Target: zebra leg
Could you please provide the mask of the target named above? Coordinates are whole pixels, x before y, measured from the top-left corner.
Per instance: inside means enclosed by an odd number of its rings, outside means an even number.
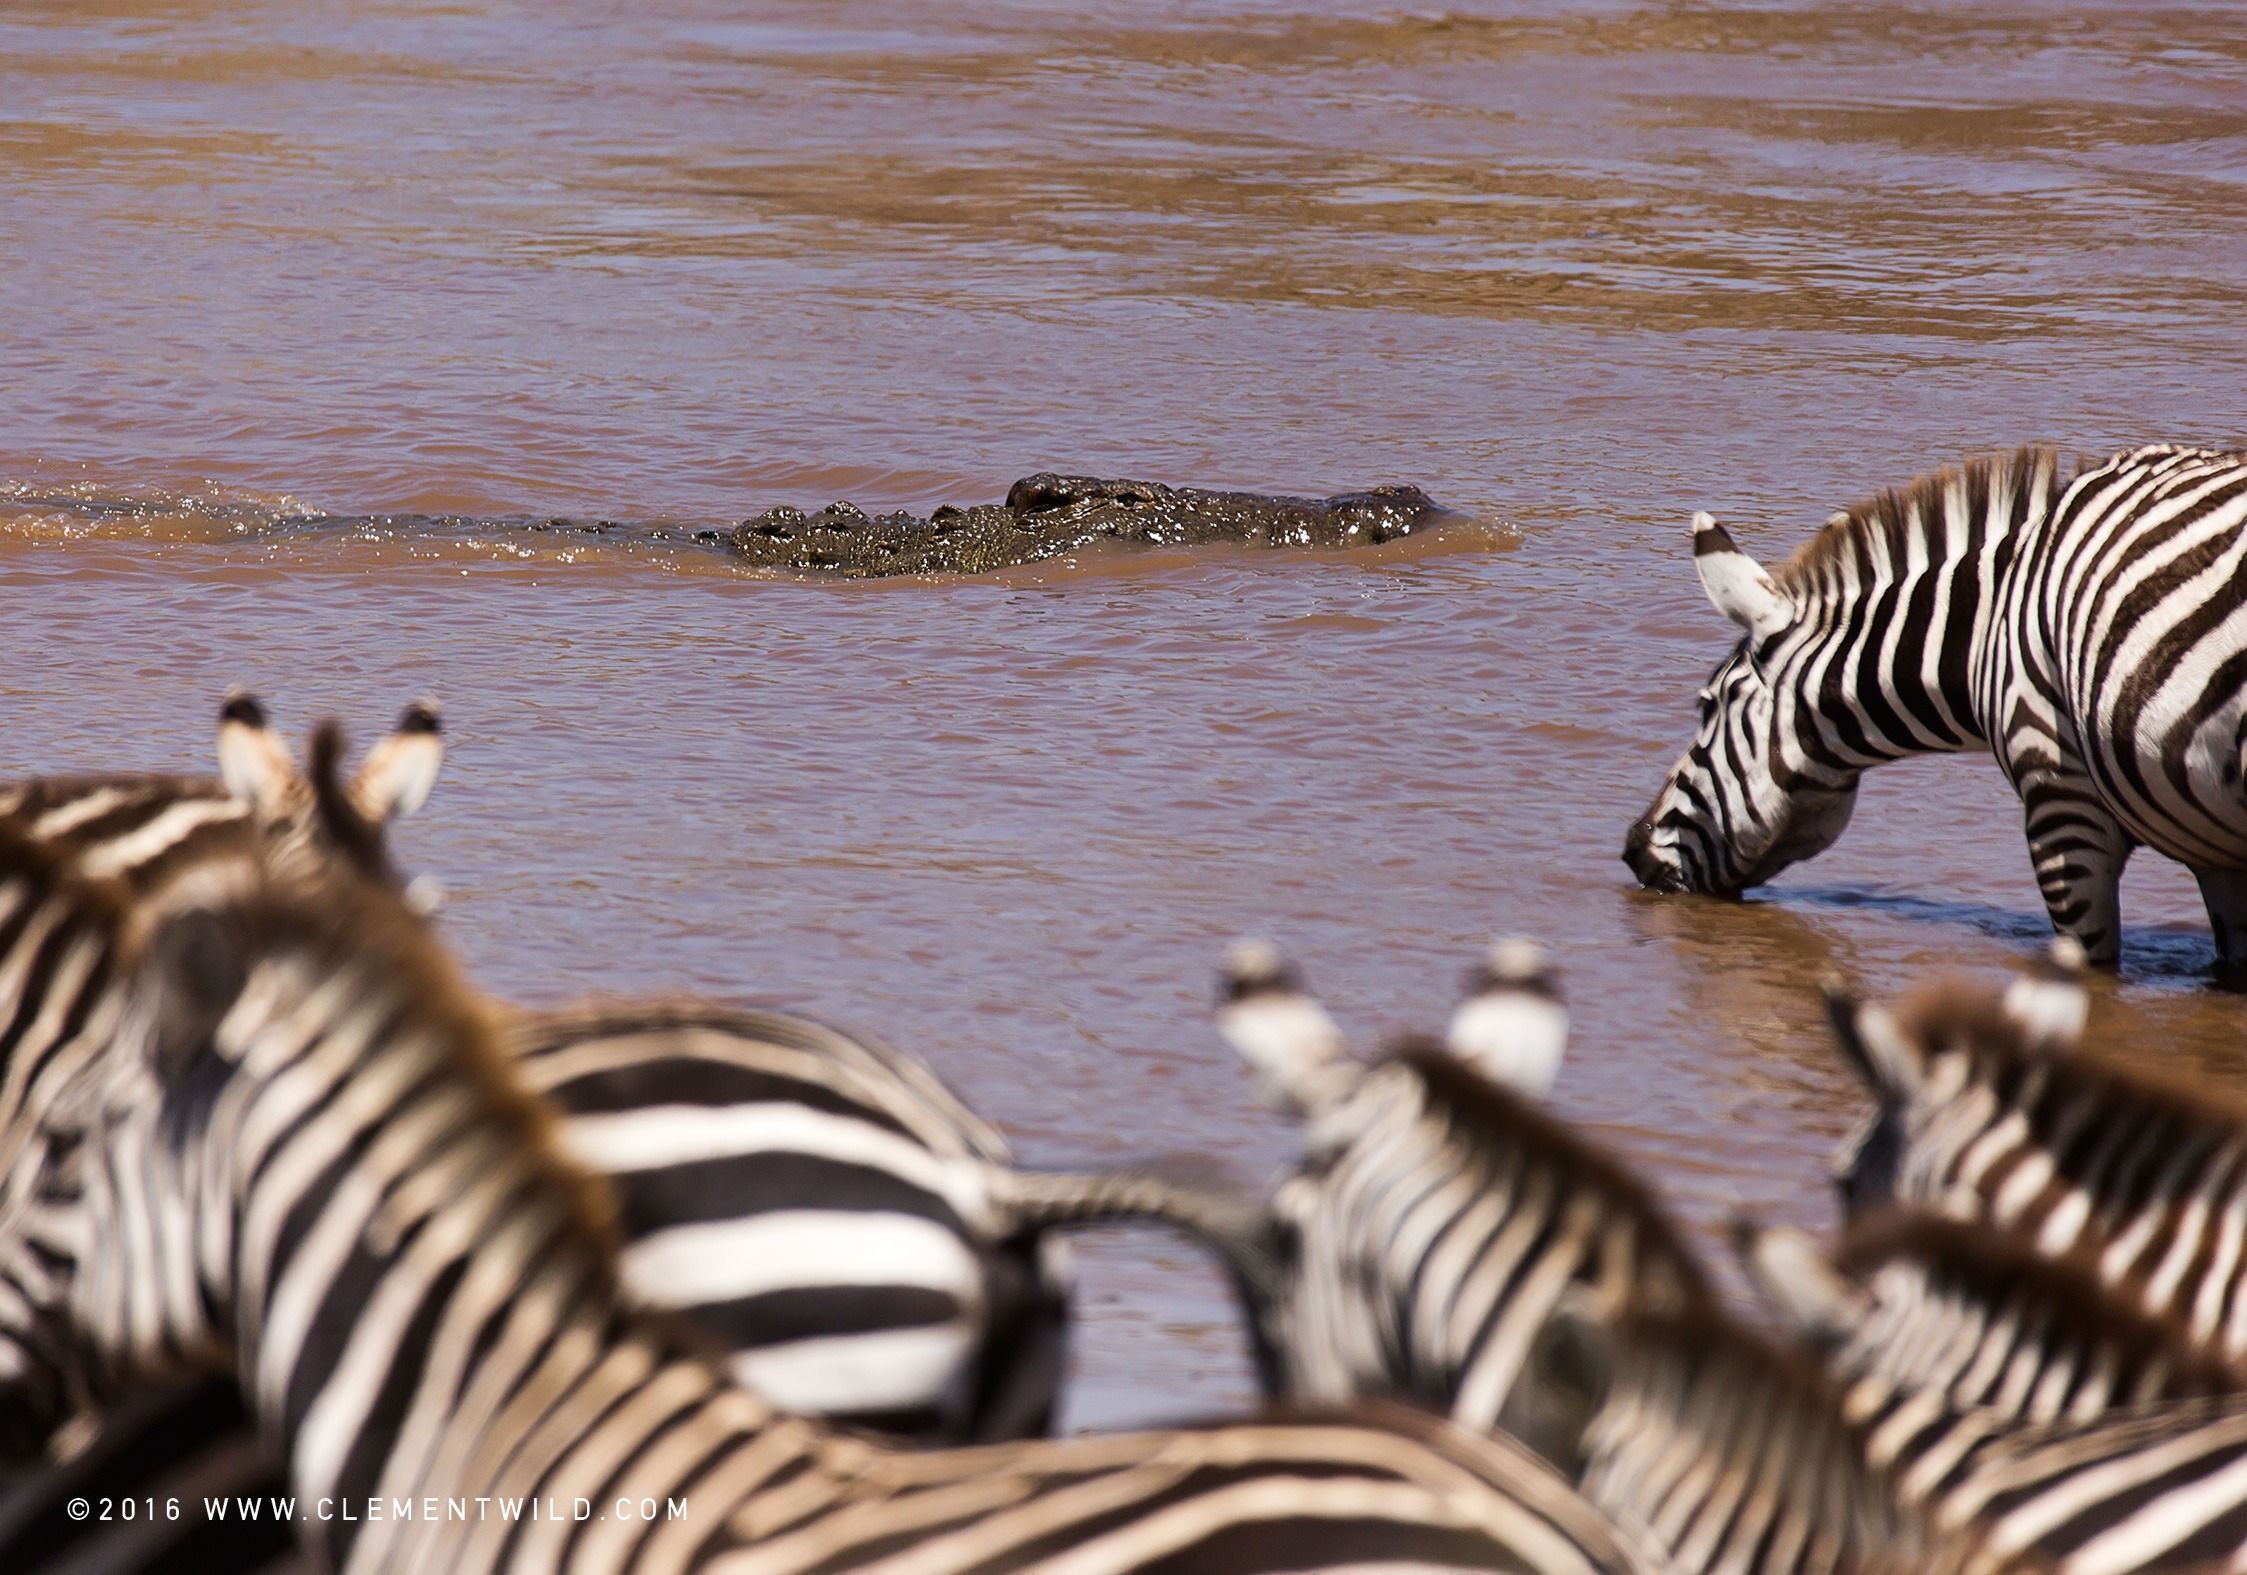
[[[2221,869],[2195,869],[2195,874],[2210,922],[2219,968],[2228,972],[2247,967],[2247,870]]]
[[[974,1393],[966,1430],[970,1442],[1000,1442],[1049,1435],[1066,1370],[1069,1327],[1069,1280],[1064,1261],[1055,1257],[1063,1245],[1056,1237],[1025,1234],[1003,1243],[991,1262],[986,1277],[986,1303],[991,1315],[974,1377]]]
[[[2120,959],[2119,885],[2135,842],[2098,798],[2094,786],[2082,776],[2043,771],[2021,785],[2028,844],[2040,890],[2055,930],[2082,943],[2090,963],[2111,968]]]

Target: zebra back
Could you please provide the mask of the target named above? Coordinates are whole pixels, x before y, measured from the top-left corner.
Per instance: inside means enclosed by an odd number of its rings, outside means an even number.
[[[0,815],[31,842],[47,847],[89,879],[121,881],[129,890],[145,893],[162,887],[184,870],[209,867],[214,862],[253,862],[263,851],[250,805],[232,796],[217,779],[151,774],[37,779],[0,788]]]
[[[2043,1557],[2063,1571],[2131,1575],[2135,1572],[2239,1569],[2247,1560],[2247,1398],[2210,1396],[2125,1408],[2090,1423],[2061,1423],[1997,1433],[1955,1463],[1926,1503],[1927,1518],[1940,1530],[1972,1526],[1981,1569],[2022,1557]]]
[[[2048,1257],[2080,1252],[2099,1278],[2148,1311],[2179,1316],[2192,1339],[2237,1364],[2247,1357],[2247,1102],[2226,1090],[2168,1075],[2083,1046],[2062,1050],[2037,1041],[1992,992],[1948,982],[1915,990],[1894,1014],[1838,997],[1833,1017],[1843,1050],[1874,1091],[1880,1107],[1842,1160],[1838,1177],[1853,1214],[1891,1200],[2006,1229]]]
[[[1898,1211],[1853,1225],[1834,1256],[1835,1269],[1862,1288],[1861,1317],[1835,1354],[1832,1365],[1853,1380],[1852,1409],[1870,1405],[1878,1391],[1935,1391],[1953,1406],[1981,1408],[2030,1423],[2091,1419],[2110,1409],[2160,1400],[2237,1391],[2247,1384],[2240,1372],[2194,1342],[2181,1320],[2116,1296],[2081,1256],[2052,1260],[2006,1230],[1913,1211]]]
[[[689,1056],[699,1051],[776,1078],[804,1094],[807,1105],[837,1104],[889,1124],[938,1156],[1008,1164],[1011,1158],[1001,1133],[968,1109],[922,1062],[874,1039],[781,1013],[678,1001],[605,1001],[525,1014],[508,1025],[509,1044],[527,1081],[543,1093],[566,1087],[577,1078],[607,1069],[609,1041],[658,1034]]]

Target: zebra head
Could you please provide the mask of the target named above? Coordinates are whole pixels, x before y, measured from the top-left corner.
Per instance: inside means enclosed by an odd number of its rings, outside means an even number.
[[[86,1217],[84,1176],[96,1173],[88,1136],[97,1123],[150,1153],[146,1132],[109,1120],[116,1109],[136,1108],[132,1059],[116,1047],[128,984],[121,958],[136,936],[166,933],[164,917],[223,907],[285,871],[301,881],[346,871],[394,885],[382,848],[383,824],[425,797],[438,754],[434,708],[417,704],[391,738],[376,746],[348,788],[334,781],[341,737],[326,729],[314,737],[312,778],[300,777],[253,696],[235,693],[221,712],[220,754],[228,791],[250,810],[246,817],[195,779],[119,779],[131,792],[99,782],[75,784],[76,803],[124,805],[140,817],[121,832],[102,815],[26,813],[0,824],[0,950],[29,945],[42,961],[17,980],[16,1029],[0,1041],[0,1154],[0,1459],[19,1459],[98,1384],[70,1310]],[[114,1311],[141,1349],[200,1350],[208,1337],[186,1268],[172,1263],[162,1273],[136,1276]],[[172,941],[174,953],[208,954],[210,945],[181,928]]]
[[[1878,1107],[1845,1143],[1832,1168],[1850,1218],[1906,1197],[1974,1218],[1982,1205],[1967,1194],[1951,1195],[1955,1179],[1943,1174],[1958,1140],[1937,1131],[1964,1099],[1992,1120],[1997,1098],[1984,1085],[2003,1068],[2062,1059],[2077,1045],[2086,1017],[2083,949],[2064,936],[2029,970],[2002,990],[1953,979],[1938,979],[1914,989],[1894,1011],[1859,999],[1837,984],[1826,988],[1829,1016],[1841,1053],[1874,1095]],[[1979,1132],[1981,1120],[1950,1120],[1951,1127]]]
[[[269,864],[252,884],[184,885],[138,905],[120,924],[117,1024],[45,1110],[49,1155],[67,1156],[75,1193],[77,1255],[62,1296],[72,1332],[104,1382],[166,1376],[188,1368],[234,1373],[262,1417],[303,1421],[302,1369],[341,1362],[374,1265],[395,1261],[429,1213],[466,1201],[486,1209],[485,1228],[571,1246],[561,1262],[572,1283],[607,1284],[606,1199],[561,1154],[550,1113],[521,1085],[489,1007],[472,993],[386,874],[347,855],[367,830],[336,776],[341,740],[327,724],[313,736],[310,786],[322,844],[345,854],[303,871]]]
[[[266,857],[277,866],[303,872],[328,854],[340,853],[364,865],[379,852],[382,832],[391,820],[412,814],[427,800],[443,758],[442,718],[435,700],[422,699],[406,707],[394,731],[371,749],[340,799],[350,814],[318,813],[314,782],[298,769],[257,697],[237,687],[222,706],[217,744],[222,780],[234,798],[248,805],[266,843]]]
[[[1654,801],[1627,834],[1623,858],[1643,887],[1666,892],[1738,893],[1829,847],[1845,829],[1855,806],[1855,780],[1826,781],[1804,772],[1772,677],[1809,633],[1790,598],[1708,513],[1693,519],[1695,563],[1704,588],[1715,607],[1744,631],[1739,646],[1700,691],[1697,736]]]

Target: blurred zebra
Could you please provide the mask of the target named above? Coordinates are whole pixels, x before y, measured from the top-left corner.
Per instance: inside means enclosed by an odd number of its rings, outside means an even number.
[[[1004,1142],[909,1058],[802,1020],[684,1004],[618,1005],[516,1019],[509,1037],[571,1121],[565,1131],[618,1174],[635,1251],[625,1267],[635,1297],[682,1313],[777,1403],[932,1442],[1036,1436],[1047,1428],[1064,1361],[1069,1286],[1058,1248],[1021,1209],[986,1196],[1007,1162]],[[94,1431],[85,1382],[49,1311],[62,1295],[72,1258],[70,1208],[50,1201],[30,1211],[0,1245],[0,1458],[27,1459],[74,1410],[67,1461],[16,1482],[0,1503],[0,1566],[23,1569],[97,1537],[62,1514],[82,1488],[126,1497],[165,1483],[227,1484],[251,1498],[271,1487],[270,1469],[228,1385],[151,1395]],[[219,728],[223,780],[152,776],[40,780],[0,789],[3,818],[57,858],[110,879],[141,902],[180,889],[224,890],[252,881],[262,866],[305,870],[334,855],[308,786],[252,696],[230,695]],[[379,821],[425,801],[443,750],[436,706],[420,701],[369,755],[349,792],[360,821],[331,817],[362,858],[380,862]],[[38,939],[0,923],[0,953],[17,958],[0,989],[13,992],[0,1065],[16,1069],[7,1095],[36,1102],[35,1056],[86,1050],[70,1036],[43,1051],[48,1025],[84,1020],[92,1006],[49,997],[59,981]],[[107,1532],[160,1555],[239,1563],[276,1543],[273,1527],[200,1526],[193,1502],[180,1522]]]
[[[1973,1525],[1933,1533],[1864,1459],[1836,1387],[1808,1364],[1740,1328],[1724,1314],[1693,1253],[1656,1199],[1629,1169],[1541,1108],[1518,1085],[1543,1090],[1558,1059],[1558,1002],[1545,959],[1518,942],[1499,947],[1453,1020],[1446,1045],[1410,1040],[1369,1070],[1348,1061],[1339,1032],[1273,948],[1236,947],[1223,988],[1220,1025],[1272,1093],[1308,1116],[1305,1160],[1277,1192],[1283,1265],[1263,1311],[1285,1394],[1398,1396],[1519,1437],[1573,1479],[1598,1508],[1647,1535],[1673,1569],[1753,1572],[1966,1569],[1979,1554]]]
[[[2029,1570],[2042,1567],[2035,1552],[1993,1559],[1981,1548],[1979,1525],[1939,1527],[1901,1502],[1885,1472],[1868,1465],[1832,1384],[1816,1368],[1709,1308],[1680,1313],[1628,1313],[1613,1322],[1562,1314],[1544,1383],[1562,1392],[1579,1388],[1584,1422],[1575,1460],[1580,1489],[1592,1503],[1643,1532],[1676,1571],[1765,1575]]]
[[[1879,1104],[1836,1165],[1845,1205],[1855,1215],[1894,1201],[2001,1227],[2048,1257],[2079,1254],[2105,1282],[2148,1311],[2176,1315],[2195,1341],[2234,1363],[2247,1361],[2247,1100],[2201,1082],[2184,1080],[2047,1033],[2023,1013],[2020,985],[2004,994],[1941,980],[1909,993],[1894,1012],[1838,993],[1829,1002],[1843,1056],[1868,1084]]]
[[[154,775],[39,779],[0,787],[0,823],[32,848],[111,891],[120,929],[134,907],[179,892],[213,894],[254,885],[266,867],[309,871],[332,857],[368,858],[388,819],[419,807],[433,782],[443,749],[438,713],[428,701],[409,706],[394,734],[373,748],[345,794],[354,808],[348,825],[317,815],[311,792],[268,730],[264,710],[252,696],[229,695],[219,723],[223,780]],[[45,1163],[35,1148],[37,1121],[19,1119],[104,1049],[110,955],[116,936],[60,949],[17,883],[0,884],[0,1170]],[[70,1257],[68,1212],[40,1207],[0,1219],[0,1458],[22,1458],[76,1405],[71,1362],[43,1311],[58,1297]],[[355,839],[348,850],[332,842],[337,834]]]
[[[1543,1129],[1557,1123],[1431,1046],[1409,1046],[1387,1065],[1361,1074],[1342,1058],[1339,1034],[1268,948],[1237,955],[1223,1016],[1275,1088],[1312,1110],[1312,1158],[1286,1186],[1301,1189],[1286,1215],[1301,1243],[1276,1296],[1285,1371],[1338,1374],[1345,1393],[1403,1393],[1456,1408],[1472,1364],[1445,1369],[1440,1294],[1477,1252],[1508,1241],[1487,1281],[1503,1287],[1460,1322],[1478,1333],[1512,1329],[1525,1351],[1496,1414],[1620,1523],[1642,1529],[1677,1570],[2060,1568],[2112,1572],[2176,1568],[2199,1558],[2247,1556],[2247,1396],[2231,1396],[2229,1371],[2186,1348],[2180,1332],[2124,1308],[2029,1315],[2025,1294],[2059,1272],[1998,1252],[1908,1306],[1903,1330],[1858,1317],[1949,1386],[1868,1383],[1852,1368],[1831,1379],[1725,1319],[1652,1197],[1579,1137],[1564,1151]],[[1987,996],[1987,1010],[2025,1038],[2080,1025],[2080,979],[2061,966]],[[1424,1093],[1391,1122],[1349,1117],[1369,1088],[1417,1073]],[[1551,1291],[1584,1261],[1585,1241],[1675,1245],[1613,1255],[1607,1273]],[[1975,1285],[1993,1299],[1976,1324],[1945,1319],[1932,1304]],[[1243,1027],[1236,1014],[1259,1000],[1268,1007]],[[1440,1371],[1454,1387],[1414,1386]]]
[[[1694,561],[1711,602],[1744,631],[1740,644],[1701,691],[1696,738],[1625,842],[1624,858],[1644,886],[1667,891],[1739,891],[1827,848],[1848,825],[1861,772],[1885,761],[1929,752],[1990,749],[2021,798],[2037,880],[2054,927],[2108,965],[2120,951],[2119,880],[2132,849],[2143,843],[2188,866],[2198,878],[2222,962],[2247,963],[2247,792],[2242,789],[2242,742],[2247,726],[2247,460],[2238,454],[2159,445],[2124,452],[2063,482],[2053,452],[2034,448],[1937,472],[1836,516],[1787,563],[1768,574],[1705,512],[1693,518]]]
[[[1890,1211],[1852,1226],[1829,1262],[1802,1233],[1736,1222],[1734,1243],[1750,1279],[1774,1314],[1848,1387],[1848,1406],[1887,1460],[1909,1454],[1923,1463],[1955,1462],[1996,1434],[2058,1422],[2087,1422],[2131,1406],[2247,1391],[2247,1375],[2194,1343],[2181,1320],[2147,1312],[2109,1291],[2086,1261],[2050,1259],[2001,1229],[1914,1211]]]
[[[1029,1437],[1046,1430],[1064,1366],[1069,1284],[1027,1190],[1010,1183],[1003,1140],[961,1106],[921,1065],[885,1047],[792,1017],[684,1003],[623,1003],[506,1017],[499,1031],[529,1087],[556,1108],[562,1147],[616,1187],[624,1289],[637,1304],[675,1315],[747,1384],[782,1409],[840,1419],[926,1444]],[[129,1396],[59,1462],[21,1476],[0,1493],[0,1568],[30,1570],[70,1557],[117,1572],[170,1567],[255,1568],[290,1551],[291,1527],[207,1518],[203,1501],[264,1502],[287,1493],[281,1465],[261,1444],[231,1380]],[[67,1517],[71,1499],[183,1499],[182,1514],[156,1525],[88,1527]],[[51,1298],[65,1295],[68,1264],[58,1262]]]
[[[1797,1232],[1741,1226],[1736,1245],[1766,1302],[1846,1388],[1846,1410],[1869,1465],[1887,1474],[1904,1506],[1940,1528],[1981,1524],[1982,1546],[1993,1554],[2034,1547],[2070,1571],[2193,1568],[2247,1558],[2247,1376],[2195,1345],[2179,1321],[2146,1313],[2108,1290],[2087,1262],[2050,1260],[2001,1230],[1919,1214],[1892,1213],[1852,1227],[1830,1264]]]
[[[511,1034],[533,1083],[571,1114],[569,1139],[624,1187],[628,1283],[651,1304],[688,1313],[775,1403],[937,1442],[1029,1436],[1045,1431],[1063,1366],[1068,1286],[1058,1247],[990,1197],[989,1176],[1009,1164],[1003,1140],[906,1056],[798,1019],[681,1004],[611,1005],[519,1019]],[[410,706],[395,733],[374,748],[348,791],[349,814],[315,815],[313,793],[252,696],[233,694],[221,713],[222,782],[160,777],[34,781],[0,794],[0,816],[75,870],[117,881],[138,900],[253,881],[259,869],[308,870],[349,840],[356,858],[381,863],[381,820],[425,802],[441,756],[441,728],[432,702]],[[54,1300],[68,1268],[64,1209],[29,1220],[0,1264],[0,1366],[7,1366],[17,1454],[67,1411],[69,1363],[40,1331],[38,1309]],[[0,1009],[13,1005],[0,1056],[22,1098],[36,1100],[40,1022],[91,1009],[43,986],[38,937],[0,932],[0,948],[15,940],[23,967],[0,975]]]
[[[1714,1301],[1695,1258],[1637,1179],[1492,1072],[1528,1065],[1531,1088],[1549,1084],[1566,1027],[1540,957],[1507,980],[1480,976],[1454,1022],[1453,1047],[1411,1040],[1371,1070],[1350,1061],[1339,1030],[1272,946],[1252,941],[1229,953],[1217,1023],[1274,1099],[1306,1117],[1305,1157],[1273,1194],[1272,1212],[1286,1268],[1251,1314],[1273,1356],[1278,1397],[1330,1401],[1371,1394],[1411,1400],[1477,1429],[1502,1425],[1545,1448],[1547,1428],[1508,1404],[1536,1339],[1565,1300],[1593,1299],[1604,1313],[1706,1311]],[[1480,1030],[1493,1022],[1516,1024],[1537,1052],[1516,1058]],[[1493,995],[1515,990],[1520,1005],[1502,1008]]]
[[[517,1018],[504,1037],[527,1087],[557,1107],[565,1149],[617,1188],[624,1287],[640,1302],[676,1312],[725,1348],[736,1375],[775,1405],[932,1443],[1032,1437],[1047,1431],[1063,1370],[1070,1285],[1060,1248],[1004,1181],[1011,1160],[1002,1136],[963,1107],[923,1065],[881,1045],[781,1014],[664,1003],[618,1003]]]
[[[526,1088],[490,1014],[395,896],[345,869],[326,869],[176,906],[148,923],[107,1055],[88,1062],[37,1114],[81,1213],[83,1254],[69,1284],[69,1313],[107,1375],[147,1378],[198,1360],[232,1366],[261,1428],[286,1451],[299,1536],[330,1567],[575,1570],[746,1568],[777,1572],[898,1566],[928,1571],[1422,1568],[1585,1572],[1652,1568],[1548,1468],[1517,1448],[1424,1420],[1272,1422],[918,1454],[782,1415],[621,1300],[605,1193],[573,1166],[547,1106]],[[114,898],[0,827],[0,870],[61,945],[102,943],[115,925]],[[57,1178],[18,1169],[0,1178],[0,1206]],[[362,1501],[391,1509],[349,1520],[332,1509]],[[451,1515],[452,1501],[502,1506],[498,1513]],[[447,1512],[398,1515],[394,1505],[431,1501]],[[525,1503],[564,1509],[528,1519]]]

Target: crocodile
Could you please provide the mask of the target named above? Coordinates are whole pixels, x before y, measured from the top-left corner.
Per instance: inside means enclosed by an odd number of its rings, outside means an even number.
[[[809,514],[789,506],[775,507],[740,524],[731,534],[732,551],[755,565],[796,572],[863,578],[924,573],[977,573],[1055,557],[1107,540],[1155,547],[1225,543],[1265,547],[1332,548],[1374,544],[1404,537],[1458,516],[1412,485],[1387,485],[1320,499],[1175,487],[1149,482],[1040,473],[1015,481],[1002,504],[938,508],[927,518],[902,511],[873,517],[844,501]]]

